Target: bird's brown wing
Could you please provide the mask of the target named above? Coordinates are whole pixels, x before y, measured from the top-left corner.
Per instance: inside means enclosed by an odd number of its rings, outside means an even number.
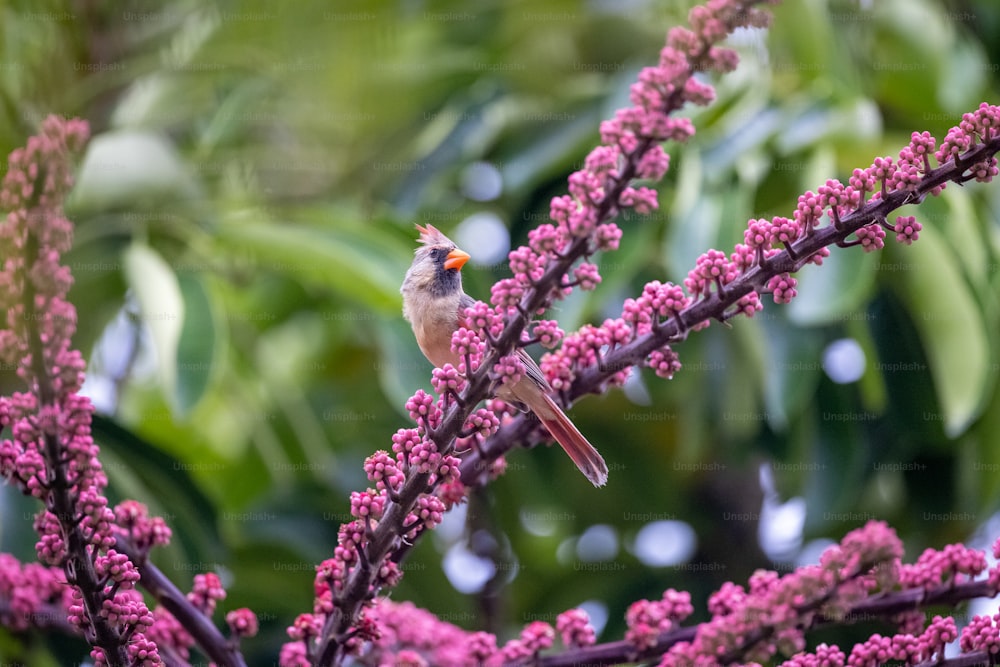
[[[526,372],[526,376],[530,379],[542,389],[545,394],[550,394],[553,390],[540,368],[530,355],[522,348],[519,348],[517,353],[525,368]]]
[[[512,385],[504,385],[497,388],[497,396],[506,402],[533,412],[587,478],[596,486],[602,486],[607,482],[608,468],[603,458],[579,431],[550,395],[553,391],[538,365],[523,348],[518,348],[517,354],[525,369],[525,377]],[[463,293],[459,301],[458,318],[459,326],[469,326],[464,314],[467,308],[476,303],[472,298]]]

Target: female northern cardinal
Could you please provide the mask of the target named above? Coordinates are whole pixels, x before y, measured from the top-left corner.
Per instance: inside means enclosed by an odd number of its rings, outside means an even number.
[[[463,292],[460,270],[470,257],[433,226],[422,227],[417,225],[423,245],[416,250],[414,260],[406,275],[401,288],[404,317],[410,322],[421,350],[431,363],[438,367],[450,363],[457,368],[460,360],[451,350],[451,337],[463,321],[465,309],[474,304],[474,300]],[[602,457],[578,430],[548,394],[553,391],[538,366],[524,350],[519,348],[517,353],[527,372],[517,383],[498,387],[497,396],[503,400],[524,405],[536,415],[581,471],[596,486],[603,486],[607,480],[608,468]]]

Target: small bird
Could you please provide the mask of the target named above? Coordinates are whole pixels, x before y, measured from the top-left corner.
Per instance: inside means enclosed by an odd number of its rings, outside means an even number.
[[[404,316],[411,324],[420,349],[430,362],[439,368],[449,363],[458,368],[460,360],[451,350],[451,336],[463,323],[465,309],[476,302],[463,291],[460,270],[471,257],[430,224],[425,227],[417,225],[422,245],[415,252],[415,258],[407,272],[401,288]],[[578,430],[550,396],[552,389],[538,366],[522,347],[517,352],[526,372],[514,385],[501,385],[497,390],[497,396],[504,401],[525,406],[536,415],[581,471],[596,486],[603,486],[607,482],[608,468],[602,457]]]

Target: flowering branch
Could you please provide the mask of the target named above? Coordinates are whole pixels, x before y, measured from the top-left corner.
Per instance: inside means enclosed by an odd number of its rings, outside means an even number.
[[[818,614],[808,630],[814,630],[829,626],[892,618],[903,613],[942,605],[954,606],[964,601],[994,596],[997,592],[989,582],[980,580],[940,586],[934,589],[914,588],[865,599],[851,606],[843,618],[833,618]],[[595,665],[613,665],[628,662],[657,660],[675,646],[695,641],[700,626],[687,626],[663,632],[657,636],[654,644],[638,652],[633,641],[621,640],[568,649],[556,654],[544,656],[532,663],[538,667],[569,667],[580,664]],[[980,653],[974,651],[955,658],[955,662],[941,662],[942,665],[985,664]],[[754,642],[746,642],[739,656],[753,643],[764,637],[753,637]],[[730,662],[738,661],[737,652],[734,652]],[[521,661],[517,664],[527,665],[529,661]]]
[[[938,195],[949,182],[961,185],[970,180],[989,182],[997,173],[996,153],[1000,151],[1000,107],[983,104],[975,111],[964,115],[962,123],[950,130],[940,149],[934,152],[935,140],[927,133],[913,133],[911,143],[901,151],[898,163],[889,158],[877,158],[869,169],[856,169],[847,187],[831,179],[817,193],[803,193],[793,219],[775,218],[771,221],[751,220],[745,236],[747,243],[737,245],[729,260],[720,251],[710,251],[701,257],[684,284],[694,288],[694,300],[676,286],[648,283],[640,299],[627,301],[623,319],[633,332],[626,343],[618,344],[615,328],[622,328],[622,320],[608,320],[602,332],[590,327],[592,357],[589,364],[543,362],[543,368],[559,367],[558,376],[564,379],[562,397],[567,404],[588,393],[598,393],[625,370],[647,361],[660,375],[671,376],[681,365],[668,345],[684,340],[689,331],[703,328],[711,320],[726,321],[740,313],[749,317],[762,308],[758,294],[772,291],[776,303],[787,303],[794,295],[795,280],[790,275],[809,263],[821,264],[830,246],[847,247],[860,244],[866,252],[881,248],[886,229],[895,233],[899,242],[909,244],[918,239],[921,226],[913,217],[900,216],[893,226],[886,221],[891,213],[902,206],[921,203],[927,195]],[[499,430],[485,445],[462,460],[462,481],[469,486],[482,478],[481,472],[493,460],[530,438],[538,425],[528,416],[519,416]],[[930,169],[929,155],[934,154],[941,166]],[[824,218],[829,221],[826,226],[816,227]],[[866,202],[863,198],[866,192],[874,192]],[[853,233],[857,240],[847,241]]]
[[[658,661],[659,667],[770,662],[784,655],[783,667],[875,667],[886,663],[967,665],[1000,652],[1000,616],[974,616],[960,634],[953,618],[936,616],[928,622],[922,609],[996,595],[1000,587],[1000,565],[988,570],[985,553],[955,543],[939,551],[928,548],[914,563],[902,564],[902,541],[883,523],[873,521],[847,534],[840,544],[826,549],[818,563],[784,575],[759,569],[745,587],[727,582],[707,600],[711,620],[689,627],[679,626],[694,610],[688,593],[667,589],[660,600],[638,600],[626,611],[626,639],[598,645],[586,614],[575,608],[558,615],[554,626],[538,620],[528,624],[518,637],[499,647],[493,634],[466,631],[410,604],[381,599],[370,608],[371,620],[381,631],[356,659],[362,665],[411,664],[447,667],[471,664],[552,667],[583,664],[602,665]],[[806,634],[824,627],[877,620],[888,622],[899,629],[893,636],[874,635],[854,645],[847,655],[836,646],[819,645],[813,652],[805,652]],[[944,661],[944,645],[959,638],[961,656]],[[548,653],[559,636],[565,650]],[[993,546],[994,556],[1000,555],[1000,539]]]
[[[583,664],[597,666],[649,661],[659,658],[674,646],[689,643],[696,638],[700,626],[691,626],[664,633],[658,637],[656,644],[645,651],[636,652],[635,645],[625,639],[591,646],[575,648],[529,661],[523,660],[513,665],[533,665],[539,667],[570,667]],[[951,587],[941,587],[939,599],[931,600],[934,596],[922,590],[914,590],[888,595],[876,601],[865,601],[852,608],[846,621],[837,624],[842,625],[853,619],[872,620],[876,618],[889,618],[890,614],[878,610],[882,602],[906,610],[920,609],[940,604],[951,604],[992,595],[985,582],[972,582]],[[927,664],[956,667],[994,664],[989,661],[997,654],[985,650],[972,650],[950,659],[927,661]],[[783,663],[789,667],[810,665],[829,667],[846,664],[840,651],[840,662],[830,661],[826,663],[810,662],[807,658]],[[733,654],[724,659],[720,659],[718,663],[727,664],[740,661],[740,655]],[[809,629],[815,629],[835,623],[824,618]]]
[[[7,307],[7,327],[0,334],[0,354],[5,362],[16,366],[29,391],[0,399],[0,424],[12,427],[14,438],[0,444],[0,471],[45,506],[34,522],[41,538],[35,547],[41,562],[61,568],[73,589],[68,618],[95,648],[92,654],[97,664],[123,666],[156,659],[156,647],[144,637],[153,619],[134,586],[139,577],[131,562],[113,549],[115,516],[102,492],[108,484],[89,433],[92,408],[88,400],[77,393],[82,383],[84,363],[79,353],[69,347],[76,320],[75,308],[64,299],[72,280],[67,268],[57,262],[70,245],[72,225],[62,216],[61,203],[71,184],[70,156],[81,148],[89,134],[85,122],[47,118],[40,135],[30,138],[25,148],[12,152],[0,196],[0,208],[10,211],[0,229],[0,240],[6,260],[0,279],[0,298]]]
[[[83,636],[92,646],[91,656],[96,666],[152,666],[188,658],[188,649],[197,641],[220,666],[243,667],[236,639],[256,633],[256,617],[247,610],[235,610],[227,616],[232,638],[227,641],[209,621],[216,602],[226,596],[214,573],[195,576],[195,590],[185,598],[147,559],[150,549],[168,542],[172,533],[160,517],[148,517],[145,505],[127,499],[111,509],[103,492],[109,483],[98,458],[99,449],[90,434],[93,406],[79,391],[83,382],[84,359],[70,346],[76,323],[76,310],[65,298],[73,279],[60,257],[71,245],[72,225],[62,214],[62,202],[72,183],[70,158],[84,145],[89,131],[85,122],[49,116],[38,134],[12,153],[0,193],[0,208],[9,211],[0,226],[0,256],[6,258],[0,275],[0,300],[7,310],[6,327],[0,331],[0,360],[14,367],[28,390],[0,398],[0,427],[10,427],[13,438],[0,442],[0,474],[24,493],[38,498],[44,506],[34,521],[39,538],[35,549],[42,564],[21,565],[10,554],[0,554],[0,602],[10,605],[9,624],[17,630],[37,625],[67,628]],[[141,581],[164,605],[150,612],[136,587]]]
[[[396,459],[381,451],[366,460],[366,470],[376,488],[352,495],[351,511],[356,520],[341,526],[335,555],[317,568],[315,613],[301,615],[289,632],[294,642],[285,646],[281,662],[288,665],[335,665],[372,638],[375,629],[363,613],[381,588],[395,584],[402,575],[397,563],[423,531],[436,526],[445,510],[465,497],[454,453],[477,447],[499,427],[499,417],[490,410],[474,409],[518,366],[504,361],[520,345],[530,318],[567,294],[574,286],[593,287],[600,279],[595,266],[585,263],[571,271],[577,261],[598,251],[616,249],[622,232],[611,221],[624,207],[646,212],[656,206],[655,191],[631,185],[635,178],[660,179],[670,162],[660,143],[670,139],[683,141],[694,133],[690,121],[669,116],[688,102],[708,104],[715,92],[694,78],[696,71],[731,71],[738,61],[734,52],[715,46],[739,26],[766,26],[769,16],[753,8],[763,0],[710,0],[709,5],[691,10],[692,30],[672,29],[658,66],[646,68],[632,89],[633,108],[619,111],[616,118],[601,125],[604,144],[589,155],[586,168],[570,177],[570,195],[553,199],[551,216],[557,225],[545,225],[532,233],[532,247],[511,252],[510,263],[515,276],[493,286],[493,309],[479,302],[466,313],[475,329],[458,329],[452,341],[452,349],[464,364],[435,370],[434,381],[438,399],[420,391],[406,404],[418,428],[400,430],[393,438]]]
[[[245,667],[246,663],[235,642],[227,640],[210,619],[210,614],[206,614],[192,599],[184,594],[125,537],[118,536],[115,546],[118,551],[127,555],[135,563],[140,574],[140,583],[176,621],[191,638],[192,642],[167,641],[174,652],[184,655],[191,643],[196,643],[213,662],[222,667]],[[159,627],[154,634],[168,635]],[[156,609],[153,616],[159,612],[162,626],[163,613]],[[162,652],[164,647],[158,642]],[[242,636],[238,632],[233,636]],[[212,589],[218,591],[221,587]]]
[[[714,98],[714,89],[693,77],[700,70],[728,71],[736,67],[736,54],[715,45],[738,26],[765,26],[769,19],[748,1],[713,0],[689,13],[693,30],[671,29],[658,66],[645,68],[631,91],[632,106],[601,125],[602,143],[569,178],[570,194],[552,199],[550,223],[529,232],[529,244],[509,253],[512,276],[493,285],[490,307],[480,301],[465,311],[470,328],[460,328],[452,338],[452,350],[461,364],[435,369],[432,381],[438,397],[419,391],[406,403],[417,428],[401,429],[393,438],[394,457],[382,450],[366,460],[365,469],[375,487],[351,496],[351,512],[356,520],[342,526],[334,556],[317,568],[315,613],[302,615],[288,633],[297,642],[285,646],[282,665],[335,665],[377,638],[378,626],[366,615],[381,588],[394,585],[402,575],[397,565],[423,532],[436,526],[443,512],[464,498],[466,486],[485,483],[498,469],[496,459],[516,443],[527,441],[538,424],[522,416],[498,427],[508,408],[498,401],[476,410],[498,383],[512,381],[520,366],[509,357],[516,347],[535,340],[559,349],[542,357],[541,368],[563,402],[625,382],[632,367],[643,362],[664,377],[671,377],[681,365],[670,345],[684,339],[689,332],[740,314],[751,316],[761,308],[760,294],[771,293],[776,303],[787,303],[796,295],[793,273],[808,263],[821,264],[830,246],[860,245],[866,251],[882,248],[886,228],[907,244],[918,238],[921,227],[912,217],[900,217],[890,226],[886,216],[897,208],[940,192],[947,182],[988,181],[998,172],[994,155],[1000,147],[997,109],[984,104],[949,133],[938,151],[929,133],[915,134],[896,160],[879,158],[867,170],[856,169],[847,187],[835,180],[801,196],[793,219],[753,220],[731,256],[714,249],[701,256],[682,287],[655,281],[646,285],[640,297],[626,301],[621,317],[566,336],[553,321],[528,322],[574,288],[593,289],[601,280],[596,266],[580,259],[618,247],[622,231],[611,221],[626,207],[645,213],[657,206],[656,192],[631,185],[635,178],[659,180],[670,163],[660,143],[669,139],[684,141],[695,132],[689,120],[669,116],[686,103],[706,104]],[[932,154],[941,166],[931,168]]]

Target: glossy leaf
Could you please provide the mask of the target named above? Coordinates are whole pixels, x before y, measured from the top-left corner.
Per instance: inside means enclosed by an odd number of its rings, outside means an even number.
[[[138,303],[142,319],[150,331],[157,358],[157,368],[164,392],[174,409],[180,409],[177,399],[177,370],[178,352],[185,315],[184,302],[177,276],[160,254],[145,244],[135,243],[127,249],[123,257],[126,279]]]
[[[821,361],[822,342],[814,336],[808,336],[792,328],[783,317],[772,317],[764,316],[761,320],[766,348],[764,375],[764,404],[767,421],[777,432],[786,429],[789,421],[813,402],[817,385],[823,376]],[[763,314],[780,306],[771,303],[766,305]]]
[[[851,248],[832,252],[823,262],[822,266],[809,265],[796,274],[798,295],[788,306],[788,314],[790,322],[803,326],[815,326],[834,323],[851,317],[862,309],[871,296],[875,284],[876,268],[881,260],[879,252],[865,253],[859,248]]]
[[[172,199],[184,200],[197,196],[198,187],[174,147],[165,137],[154,133],[131,130],[122,130],[98,135],[91,140],[79,172],[71,203],[81,210],[104,210],[116,207],[129,207],[140,201],[166,201]]]
[[[906,262],[913,269],[893,273],[891,282],[899,297],[906,303],[926,351],[948,435],[954,437],[964,432],[982,410],[985,391],[991,381],[989,342],[982,315],[954,257],[947,249],[940,234],[934,227],[925,226],[918,241],[908,248],[886,246],[886,253],[890,261]]]
[[[404,262],[387,262],[386,247],[379,244],[379,234],[358,228],[337,228],[319,229],[285,223],[262,224],[243,220],[231,222],[220,227],[220,242],[235,250],[250,253],[262,267],[289,272],[307,283],[334,289],[352,302],[364,297],[370,305],[384,311],[397,311],[400,307],[399,286],[410,260]]]
[[[187,471],[193,467],[176,459],[149,441],[107,417],[95,414],[92,429],[95,440],[102,448],[102,460],[113,490],[120,498],[143,498],[153,515],[165,517],[175,536],[174,557],[186,562],[205,562],[220,557],[220,540],[216,527],[216,516],[212,503]]]
[[[221,332],[216,326],[214,309],[204,285],[192,274],[178,274],[178,280],[184,303],[184,321],[177,347],[177,390],[175,402],[180,418],[186,415],[197,405],[206,390],[216,365],[217,338]]]

